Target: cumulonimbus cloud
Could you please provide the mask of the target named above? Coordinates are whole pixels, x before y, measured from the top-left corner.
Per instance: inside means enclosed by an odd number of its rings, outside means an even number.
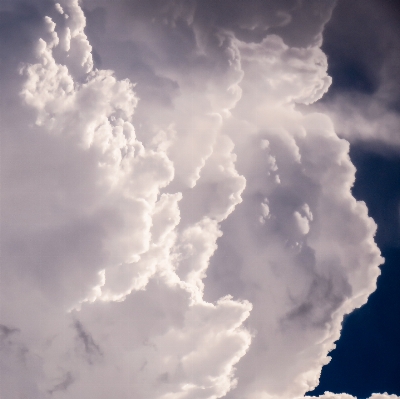
[[[64,0],[57,3],[31,5],[37,14],[23,34],[30,38],[26,59],[9,44],[14,58],[4,65],[5,113],[2,123],[2,227],[1,390],[3,397],[56,398],[217,398],[248,399],[301,397],[318,384],[319,373],[340,334],[343,316],[365,303],[374,288],[382,259],[374,240],[376,226],[368,216],[366,206],[351,196],[355,170],[348,157],[349,142],[338,138],[330,118],[321,113],[300,113],[295,104],[313,104],[328,90],[327,59],[319,47],[323,24],[328,20],[333,2],[304,4],[252,1],[249,13],[239,14],[236,1],[231,3],[232,19],[225,16],[223,7],[194,1],[142,2],[138,1]],[[2,12],[11,21],[6,27],[17,35],[25,10],[11,7]],[[311,20],[303,35],[297,26],[309,13]]]

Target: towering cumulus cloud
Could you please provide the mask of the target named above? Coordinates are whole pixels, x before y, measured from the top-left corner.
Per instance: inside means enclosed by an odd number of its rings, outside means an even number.
[[[227,398],[234,399],[299,398],[318,384],[319,374],[340,334],[343,316],[365,303],[374,288],[382,259],[373,239],[376,227],[367,214],[366,204],[356,201],[351,193],[355,170],[348,156],[349,143],[337,136],[329,116],[296,105],[314,103],[328,90],[327,61],[321,49],[321,33],[332,12],[333,1],[253,1],[197,0],[87,0],[2,2],[0,18],[4,41],[1,51],[2,118],[1,235],[0,392],[2,398],[59,399],[196,399]],[[321,399],[353,397],[326,393]],[[370,399],[395,398],[384,393]]]

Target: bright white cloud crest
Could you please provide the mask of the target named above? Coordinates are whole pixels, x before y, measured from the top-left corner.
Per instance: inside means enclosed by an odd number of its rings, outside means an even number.
[[[7,87],[13,111],[3,117],[2,227],[1,390],[3,397],[56,398],[127,398],[198,399],[227,397],[233,399],[298,398],[318,384],[319,373],[340,334],[342,316],[365,303],[374,288],[382,259],[373,239],[376,227],[363,203],[357,202],[351,194],[355,170],[348,156],[348,142],[338,138],[329,117],[318,113],[301,114],[294,104],[315,102],[327,91],[331,79],[326,75],[327,64],[318,39],[323,21],[316,28],[312,45],[295,47],[286,44],[279,35],[266,35],[259,41],[242,38],[249,24],[264,33],[269,25],[285,26],[280,9],[275,20],[245,20],[234,26],[212,23],[196,2],[168,2],[140,8],[139,3],[65,0],[46,11],[32,60],[21,63]],[[105,17],[94,51],[85,32],[86,16],[93,21],[92,34],[96,29],[96,15]],[[327,393],[322,398],[351,398]],[[100,67],[100,61],[116,72]]]

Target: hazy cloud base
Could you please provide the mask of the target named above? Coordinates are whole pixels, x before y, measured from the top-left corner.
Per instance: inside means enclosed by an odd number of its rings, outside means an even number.
[[[239,2],[192,1],[64,0],[2,5],[0,18],[6,39],[1,47],[2,123],[2,232],[0,368],[1,394],[6,398],[133,398],[192,399],[224,397],[234,399],[297,398],[314,388],[339,335],[343,316],[365,303],[375,286],[382,258],[373,238],[376,228],[364,203],[356,201],[351,193],[355,170],[348,156],[349,143],[336,135],[331,119],[324,113],[300,112],[295,104],[312,104],[330,88],[326,57],[320,48],[322,31],[335,3],[331,1],[250,1],[244,11]],[[353,398],[327,393],[321,398]],[[370,399],[396,398],[383,393]]]

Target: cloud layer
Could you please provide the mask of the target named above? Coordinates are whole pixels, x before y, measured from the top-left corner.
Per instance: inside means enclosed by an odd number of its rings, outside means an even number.
[[[348,157],[349,143],[337,136],[329,116],[318,112],[300,112],[296,104],[313,104],[327,91],[331,82],[324,53],[320,50],[322,30],[332,11],[333,2],[251,2],[247,13],[240,12],[239,3],[232,2],[228,11],[216,2],[140,1],[63,0],[59,3],[39,2],[18,6],[2,5],[3,32],[14,33],[1,50],[9,55],[3,66],[2,168],[1,369],[1,392],[4,397],[55,398],[135,398],[190,399],[211,398],[252,399],[301,397],[317,385],[320,371],[340,334],[343,315],[364,304],[375,287],[382,259],[373,238],[376,228],[364,203],[355,201],[351,193],[355,170]],[[327,393],[322,398],[351,398]],[[373,399],[395,396],[375,395]]]

